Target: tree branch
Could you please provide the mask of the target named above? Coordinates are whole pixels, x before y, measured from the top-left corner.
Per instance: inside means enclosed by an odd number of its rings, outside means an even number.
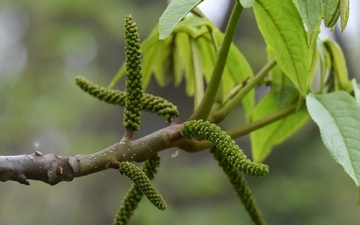
[[[126,161],[131,161],[142,162],[161,151],[173,147],[178,147],[188,152],[196,152],[215,146],[212,142],[204,140],[194,140],[183,138],[180,132],[183,124],[177,124],[179,119],[175,118],[171,125],[139,139],[133,140],[124,137],[121,141],[93,154],[83,155],[78,155],[65,157],[56,155],[51,153],[45,155],[38,151],[34,153],[27,155],[26,154],[13,156],[0,156],[0,181],[7,181],[12,180],[29,186],[28,178],[29,179],[42,181],[51,185],[54,185],[62,181],[72,181],[74,178],[83,176],[111,168],[118,169],[121,162]],[[238,137],[283,118],[296,111],[296,103],[286,108],[264,118],[249,124],[227,131],[232,138]]]
[[[52,154],[43,154],[38,151],[28,155],[0,156],[0,181],[6,181],[13,180],[26,185],[30,185],[28,179],[37,180],[42,181],[51,185],[54,185],[62,181],[71,181],[75,178],[112,168],[118,169],[120,162],[127,161],[132,161],[141,162],[146,160],[151,156],[162,150],[173,147],[174,142],[182,138],[180,131],[182,125],[174,124],[136,140],[131,140],[125,139],[106,148],[96,153],[85,155],[78,155],[65,157]]]

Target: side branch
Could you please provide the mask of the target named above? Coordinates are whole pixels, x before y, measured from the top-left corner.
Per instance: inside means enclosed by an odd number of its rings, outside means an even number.
[[[92,154],[84,155],[78,155],[65,157],[52,154],[43,154],[38,151],[28,155],[0,156],[0,181],[6,182],[10,180],[17,181],[22,184],[29,185],[29,179],[42,181],[51,185],[54,185],[62,181],[72,181],[74,178],[83,176],[111,168],[118,169],[121,162],[126,161],[130,161],[143,162],[160,151],[168,148],[173,147],[173,143],[182,138],[180,131],[182,125],[172,125],[136,140],[124,140],[114,144],[101,151]]]

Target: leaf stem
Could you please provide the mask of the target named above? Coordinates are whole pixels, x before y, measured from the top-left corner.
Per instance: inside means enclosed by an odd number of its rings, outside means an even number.
[[[192,59],[194,68],[194,72],[195,78],[194,76],[195,84],[195,93],[194,108],[196,109],[199,105],[204,95],[204,84],[201,67],[201,61],[200,56],[199,47],[196,45],[194,40],[190,40],[191,47],[193,56]]]
[[[238,104],[253,88],[256,85],[260,82],[263,78],[276,64],[276,62],[274,58],[269,61],[266,64],[255,76],[255,77],[248,82],[239,92],[238,94],[234,96],[231,100],[227,101],[224,106],[221,107],[221,108],[210,115],[209,121],[214,123],[218,123],[222,121]]]
[[[200,119],[207,120],[209,115],[215,98],[219,87],[223,72],[225,67],[228,54],[232,41],[237,25],[239,19],[242,12],[243,8],[239,2],[240,1],[236,1],[236,3],[231,15],[228,25],[226,29],[223,42],[218,53],[215,66],[213,71],[212,76],[203,98],[199,106],[195,111],[190,117],[189,120],[195,120]]]
[[[288,116],[296,111],[299,103],[297,102],[293,104],[276,112],[276,113],[270,115],[251,123],[235,128],[228,130],[227,133],[229,135],[233,138],[236,138],[247,134],[262,127],[263,127]]]

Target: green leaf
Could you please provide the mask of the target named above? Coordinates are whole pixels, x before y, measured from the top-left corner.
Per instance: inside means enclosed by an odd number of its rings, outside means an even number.
[[[322,18],[322,2],[319,0],[294,0],[296,6],[299,12],[304,24],[305,24],[307,28],[308,38],[308,46],[312,46],[316,48],[316,39],[317,39],[320,32],[320,26]]]
[[[208,20],[207,19],[195,16],[190,16],[185,18],[177,24],[173,31],[173,33],[182,32],[186,33],[192,37],[194,39],[206,34],[213,30],[218,30],[218,28],[212,23]]]
[[[328,51],[330,55],[334,72],[338,82],[340,90],[343,90],[348,91],[352,89],[352,87],[351,83],[348,78],[348,72],[347,70],[345,58],[340,46],[336,43],[328,39],[324,41],[324,44]]]
[[[341,27],[341,31],[342,33],[345,28],[347,24],[349,16],[349,0],[340,0],[340,11]]]
[[[190,36],[185,33],[181,32],[176,34],[175,44],[177,49],[179,50],[179,54],[182,60],[184,70],[185,74],[186,84],[186,91],[187,95],[192,96],[194,95],[195,89],[195,82],[194,77],[195,77],[193,65],[191,48],[190,41]]]
[[[356,81],[356,79],[352,79],[353,88],[354,90],[355,98],[358,104],[360,105],[360,88]]]
[[[244,8],[249,8],[253,5],[254,1],[255,0],[239,0],[241,4]]]
[[[279,66],[275,66],[271,71],[270,73],[271,83],[271,88],[275,97],[276,105],[278,109],[282,109],[283,108],[287,105],[294,102],[299,96],[299,92],[298,90],[293,83],[282,71]]]
[[[172,59],[172,63],[174,72],[174,76],[175,82],[174,80],[175,86],[176,87],[178,87],[180,84],[183,78],[183,65],[181,57],[178,49],[177,48],[173,48]],[[176,38],[175,35],[174,38]]]
[[[197,43],[198,44],[201,57],[201,60],[202,70],[204,74],[207,83],[208,83],[211,77],[212,71],[214,67],[216,55],[216,51],[214,45],[213,47],[211,40],[206,39],[206,36],[210,36],[210,34],[207,34],[196,39]]]
[[[291,136],[299,129],[305,124],[309,117],[305,107],[301,107],[297,112],[288,116],[283,119],[277,121],[255,131],[250,133],[251,142],[252,150],[253,160],[257,162],[261,162],[265,160],[268,155],[270,154],[273,147],[281,143]],[[253,112],[252,121],[257,120],[274,113],[278,111],[276,104],[275,96],[273,92],[269,92],[263,97],[255,107]]]
[[[309,48],[312,57],[311,66],[310,66],[308,82],[309,88],[309,90],[311,86],[311,82],[315,79],[314,78],[318,72],[319,59],[319,55],[317,49],[317,38],[315,38],[312,43],[312,44]],[[316,36],[318,35],[317,33]]]
[[[340,11],[340,0],[322,0],[323,12],[323,17],[325,25],[325,26],[330,27],[334,26],[336,23],[339,17]]]
[[[146,52],[151,48],[158,43],[158,39],[159,33],[157,27],[158,29],[158,24],[151,32],[149,36],[145,39],[141,45],[141,50],[144,52]]]
[[[196,108],[199,106],[202,99],[204,95],[204,78],[203,78],[201,57],[199,47],[193,38],[189,41],[191,42],[192,55],[194,71],[195,89],[195,93],[194,108]]]
[[[298,87],[301,94],[305,95],[307,91],[310,66],[311,66],[312,56],[311,52],[308,48],[307,41],[307,35],[303,25],[302,20],[295,6],[292,1],[274,0],[275,1],[261,0],[257,0],[253,5],[254,10],[258,26],[267,44],[273,50],[277,63],[284,72],[294,83]]]
[[[321,93],[324,89],[325,85],[325,81],[327,70],[330,70],[331,68],[331,62],[329,54],[323,42],[319,39],[317,39],[317,50],[319,55],[320,61],[320,91]]]
[[[312,34],[316,33],[317,30],[320,26],[322,18],[322,6],[321,1],[317,0],[294,0],[295,3],[298,10],[303,21],[306,25],[309,33]]]
[[[172,0],[165,10],[161,16],[159,20],[159,31],[160,35],[159,39],[164,39],[168,37],[171,33],[177,24],[186,14],[190,12],[190,10],[194,8],[204,0]]]
[[[157,44],[147,50],[146,54],[143,54],[142,66],[143,80],[143,88],[145,92],[146,88],[150,81],[151,76],[153,72],[153,66],[156,62],[156,58],[152,56],[154,55],[158,52],[158,48],[159,49],[157,45],[161,45],[162,44],[158,42]]]
[[[271,71],[269,72],[270,76],[271,84],[271,91],[273,92],[275,99],[276,105],[278,109],[281,109],[290,104],[294,102],[297,97],[299,97],[299,92],[298,90],[292,81],[286,76],[278,65],[275,65]],[[272,49],[267,48],[268,54],[268,59],[272,59],[273,58],[273,54],[271,50]]]
[[[166,81],[165,72],[167,67],[169,66],[170,62],[169,58],[171,57],[172,51],[171,42],[172,44],[172,36],[171,38],[164,40],[159,40],[157,45],[156,46],[157,51],[156,51],[149,56],[153,58],[152,67],[157,83],[162,87],[166,86]]]
[[[325,145],[330,152],[335,161],[342,165],[345,170],[355,182],[357,187],[360,188],[360,121],[359,117],[360,107],[353,97],[349,94],[343,91],[339,91],[328,94],[309,94],[306,99],[307,108],[312,118],[319,127],[322,140]]]
[[[116,84],[121,78],[124,74],[125,75],[126,68],[125,63],[125,61],[121,66],[117,73],[116,74],[111,81],[108,87],[109,88],[113,88]]]

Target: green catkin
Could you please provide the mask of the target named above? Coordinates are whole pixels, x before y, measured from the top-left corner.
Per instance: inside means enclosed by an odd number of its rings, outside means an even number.
[[[130,178],[134,183],[141,191],[144,195],[146,195],[150,202],[154,205],[159,209],[161,210],[165,210],[166,208],[166,204],[164,200],[161,195],[160,195],[152,184],[150,180],[142,170],[133,164],[129,162],[125,161],[127,162],[122,162],[119,167],[120,172]]]
[[[134,212],[134,210],[138,207],[138,203],[141,201],[143,194],[139,187],[134,184],[132,184],[132,185],[122,202],[122,204],[117,213],[112,224],[113,225],[124,225],[128,224],[129,221]],[[142,170],[150,180],[153,180],[158,168],[160,164],[160,157],[158,156],[157,156],[149,158],[144,164],[143,163]]]
[[[196,121],[191,121],[185,122],[182,128],[181,133],[183,137],[188,138],[205,139],[213,142],[218,150],[231,165],[235,168],[246,174],[253,176],[261,176],[267,174],[269,170],[268,166],[260,163],[252,162],[248,159],[241,149],[235,143],[229,135],[227,135],[225,131],[222,131],[220,127],[207,121],[198,120]]]
[[[124,115],[124,128],[135,131],[140,129],[142,102],[142,83],[141,62],[141,58],[140,41],[139,36],[137,32],[137,28],[136,23],[132,21],[132,15],[127,15],[125,19],[125,47],[126,69],[126,95]]]
[[[251,190],[246,181],[242,173],[241,173],[230,164],[228,162],[218,150],[215,146],[210,151],[214,156],[214,158],[218,161],[219,165],[227,176],[235,191],[241,200],[246,210],[253,221],[257,225],[265,225],[265,222],[261,213],[252,194]]]
[[[85,78],[78,75],[75,79],[76,83],[82,90],[99,99],[102,101],[112,104],[123,106],[125,106],[126,93],[122,91],[106,88],[102,87],[91,82]],[[178,117],[179,113],[177,107],[170,102],[160,97],[145,93],[143,93],[142,100],[142,110],[154,113],[158,115],[164,117],[165,121],[170,122],[172,117]]]

